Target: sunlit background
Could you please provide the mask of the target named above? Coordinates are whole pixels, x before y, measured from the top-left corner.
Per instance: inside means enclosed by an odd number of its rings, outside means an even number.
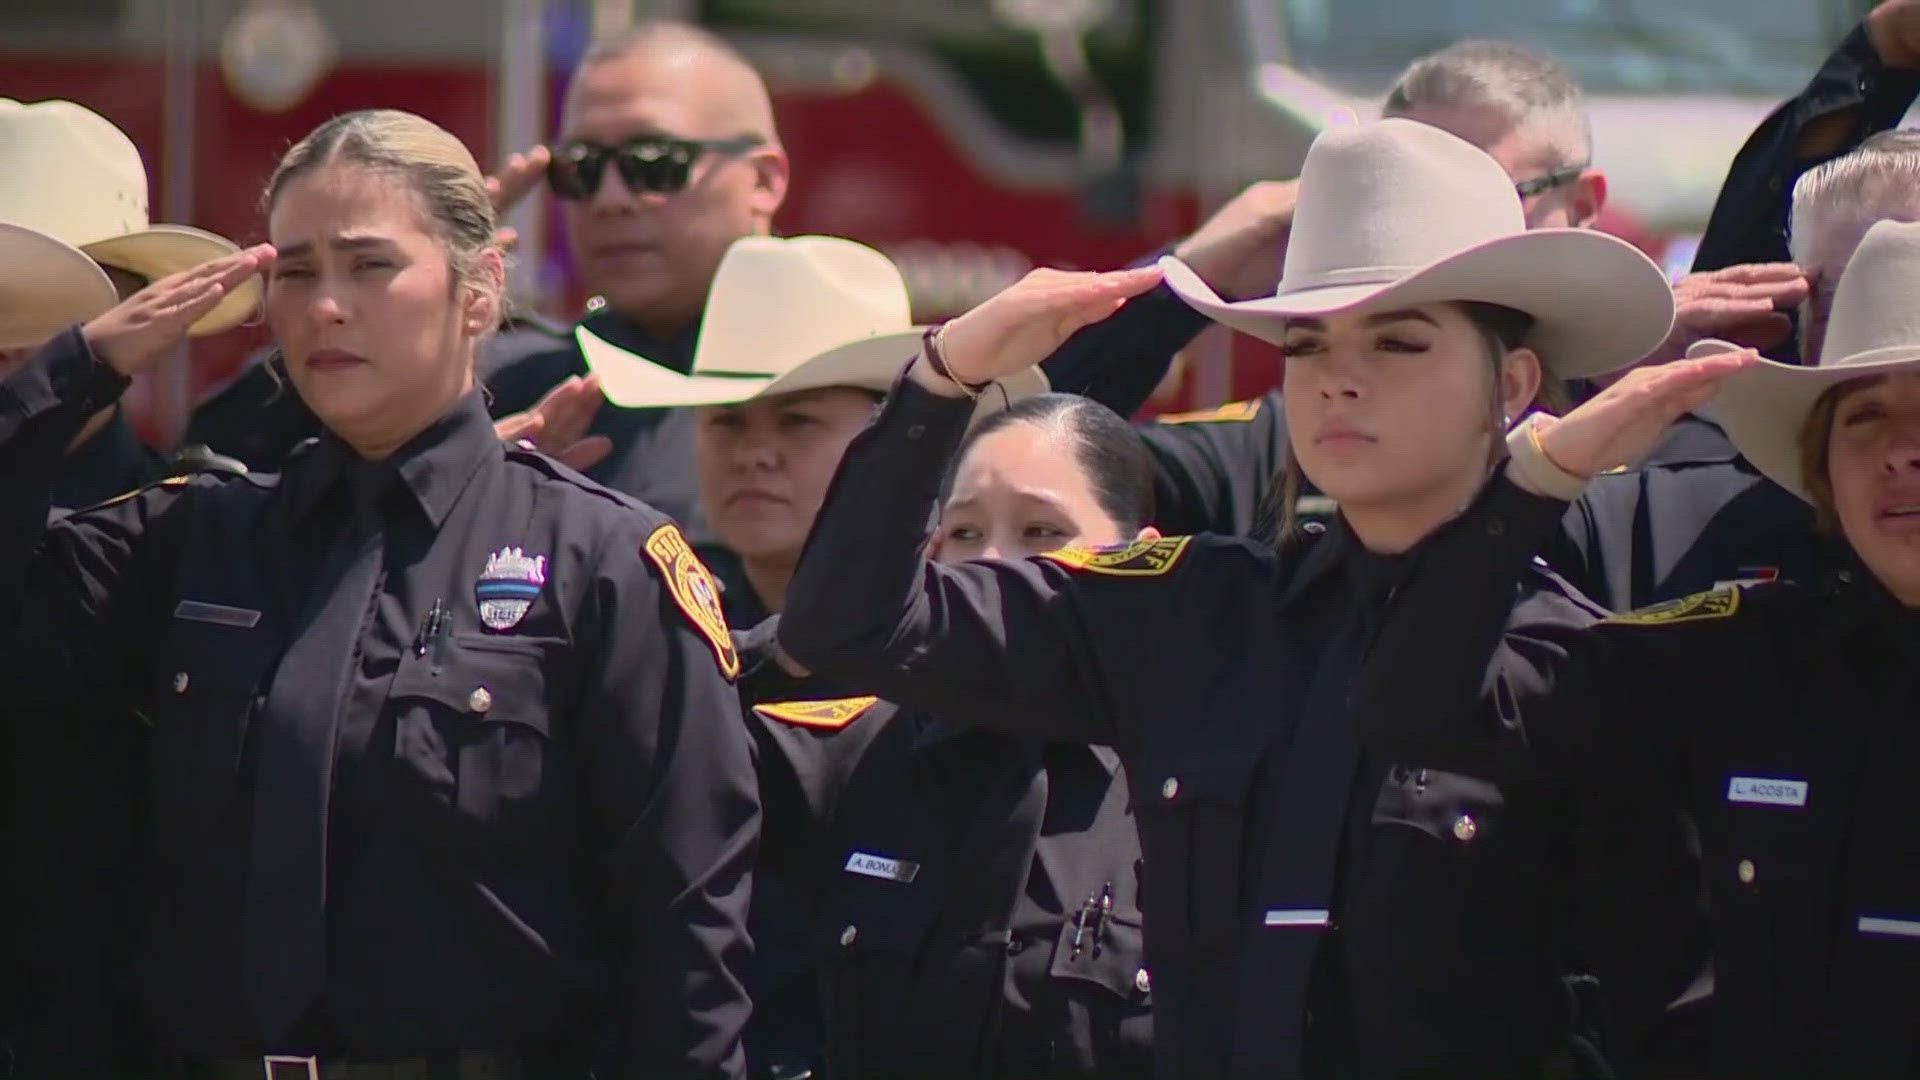
[[[1612,175],[1607,226],[1677,268],[1685,266],[1730,156],[1760,117],[1809,79],[1821,59],[1870,6],[1865,0],[582,0],[0,0],[0,97],[76,99],[130,132],[148,160],[155,219],[202,225],[243,241],[262,234],[257,194],[278,153],[330,114],[386,105],[423,113],[467,140],[484,164],[549,137],[563,81],[594,33],[654,15],[698,20],[734,41],[767,74],[795,174],[779,230],[842,234],[882,247],[906,269],[918,315],[935,318],[962,309],[1034,265],[1117,266],[1165,244],[1250,180],[1293,176],[1315,130],[1370,111],[1406,61],[1464,37],[1504,37],[1568,63],[1591,94],[1597,164]],[[193,403],[224,380],[259,338],[257,330],[209,342],[141,387],[135,409],[147,433],[164,442],[180,430]],[[519,301],[566,321],[584,304],[543,191],[516,213],[523,241],[516,270]],[[1165,405],[1207,404],[1264,389],[1272,370],[1233,353],[1225,334],[1207,334],[1195,348]]]

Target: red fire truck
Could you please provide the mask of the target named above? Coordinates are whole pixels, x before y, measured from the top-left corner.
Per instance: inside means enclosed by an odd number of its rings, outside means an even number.
[[[1702,225],[1729,155],[1771,104],[1795,89],[1867,6],[1864,0],[1488,0],[681,0],[0,0],[0,97],[77,99],[116,120],[145,151],[153,180],[155,218],[201,224],[243,241],[261,234],[258,194],[278,152],[329,114],[386,105],[427,114],[470,142],[484,162],[549,135],[564,79],[597,27],[653,14],[696,19],[730,37],[766,72],[796,173],[780,229],[849,235],[888,250],[906,270],[920,315],[960,310],[1034,265],[1113,266],[1148,253],[1192,226],[1200,213],[1254,179],[1293,176],[1312,133],[1342,115],[1366,115],[1407,60],[1463,37],[1506,37],[1565,59],[1591,92],[1598,164],[1612,175],[1611,227],[1659,256],[1683,256],[1685,237]],[[258,330],[199,345],[192,360],[146,381],[135,401],[148,432],[163,440],[180,429],[185,412],[258,341]],[[1270,356],[1205,335],[1166,407],[1204,405],[1261,391],[1277,377]],[[543,196],[517,215],[525,237],[517,285],[531,301],[564,318],[582,301]]]

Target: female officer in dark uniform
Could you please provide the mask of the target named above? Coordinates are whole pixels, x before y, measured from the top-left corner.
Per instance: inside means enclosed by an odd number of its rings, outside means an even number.
[[[1117,756],[1108,747],[1047,743],[957,727],[929,714],[783,670],[765,632],[749,636],[741,687],[757,725],[767,826],[760,880],[778,882],[803,899],[817,938],[798,992],[770,995],[765,1008],[797,1008],[812,981],[824,975],[827,1067],[836,1080],[923,1077],[1013,1078],[1144,1077],[1152,1074],[1151,977],[1144,964],[1138,889],[1139,845]],[[1051,395],[1027,399],[983,421],[961,457],[935,542],[941,562],[1030,555],[1072,542],[1111,544],[1140,533],[1152,510],[1151,470],[1139,438],[1117,415],[1085,398]]]
[[[1125,763],[1142,842],[1158,1069],[1162,1076],[1531,1076],[1568,1071],[1573,1039],[1560,977],[1577,964],[1600,973],[1622,1025],[1645,1019],[1689,978],[1698,957],[1674,942],[1587,940],[1566,919],[1566,898],[1581,883],[1571,839],[1579,830],[1678,847],[1671,821],[1642,822],[1629,799],[1600,813],[1512,759],[1535,731],[1510,725],[1437,740],[1419,712],[1362,728],[1348,714],[1372,637],[1399,590],[1425,575],[1424,554],[1483,485],[1504,421],[1532,400],[1542,362],[1566,377],[1626,365],[1661,340],[1671,320],[1671,294],[1659,270],[1626,246],[1587,231],[1526,230],[1517,197],[1500,166],[1470,145],[1427,125],[1395,120],[1323,133],[1309,154],[1280,293],[1242,306],[1218,303],[1175,272],[1170,283],[1223,321],[1281,339],[1289,355],[1285,398],[1296,461],[1343,509],[1332,528],[1279,551],[1212,536],[1148,540],[1120,549],[1070,551],[1015,565],[930,566],[919,555],[924,520],[978,384],[1021,369],[1082,321],[1099,317],[1156,280],[1152,271],[1080,276],[1040,272],[957,321],[913,363],[873,425],[849,450],[791,588],[780,641],[798,663],[962,723],[1115,745]]]
[[[1544,418],[1515,438],[1511,480],[1558,498],[1533,498],[1497,480],[1487,502],[1509,506],[1499,541],[1437,551],[1439,602],[1453,609],[1442,647],[1416,646],[1440,628],[1411,603],[1380,644],[1414,680],[1433,692],[1441,672],[1494,661],[1488,682],[1460,680],[1425,705],[1490,696],[1483,710],[1584,738],[1533,749],[1556,771],[1598,778],[1623,772],[1649,777],[1642,798],[1687,806],[1700,823],[1714,944],[1713,1076],[1912,1077],[1920,1066],[1920,830],[1912,812],[1911,764],[1920,753],[1914,672],[1920,661],[1920,563],[1912,518],[1920,502],[1920,330],[1912,314],[1920,277],[1920,225],[1882,222],[1869,231],[1840,280],[1818,368],[1759,363],[1726,379],[1714,406],[1743,455],[1776,482],[1809,502],[1837,540],[1839,572],[1805,582],[1726,587],[1586,626],[1542,616],[1512,620],[1498,602],[1583,480],[1652,446],[1664,419],[1644,405],[1684,369],[1642,371],[1558,422]],[[1389,712],[1407,707],[1396,687],[1384,687],[1374,705]],[[1692,362],[1697,366],[1744,362],[1724,356]]]
[[[410,114],[373,111],[333,119],[288,153],[267,193],[273,243],[163,282],[52,345],[0,390],[0,469],[7,573],[6,680],[14,698],[92,693],[132,702],[151,723],[152,832],[137,983],[154,1037],[184,1076],[512,1077],[737,1075],[746,1004],[736,973],[748,949],[742,923],[758,813],[748,746],[727,679],[737,666],[704,570],[666,519],[498,440],[472,379],[475,345],[496,322],[503,266],[478,168],[451,135]],[[163,484],[46,527],[46,492],[71,434],[227,291],[270,264],[267,311],[296,389],[328,428],[279,478],[207,477]]]

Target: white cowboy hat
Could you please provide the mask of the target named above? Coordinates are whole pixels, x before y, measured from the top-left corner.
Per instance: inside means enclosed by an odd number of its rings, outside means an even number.
[[[119,302],[101,263],[154,280],[238,251],[236,244],[211,233],[183,226],[150,224],[147,209],[147,175],[138,151],[130,139],[107,119],[76,103],[56,100],[27,104],[0,97],[0,243],[0,348],[37,345],[70,323],[91,319]],[[198,336],[226,329],[245,319],[259,299],[259,281],[250,278],[191,329]]]
[[[1185,302],[1220,323],[1270,342],[1280,343],[1286,320],[1367,308],[1376,310],[1447,301],[1478,301],[1506,306],[1532,315],[1535,321],[1525,343],[1539,351],[1543,365],[1562,379],[1592,376],[1632,364],[1656,348],[1672,325],[1674,303],[1670,285],[1655,263],[1623,240],[1587,229],[1527,229],[1519,196],[1506,172],[1484,152],[1440,128],[1400,117],[1330,129],[1315,138],[1302,168],[1300,195],[1278,288],[1273,296],[1238,302],[1225,301],[1185,264],[1170,256],[1160,260],[1168,284]]]
[[[838,385],[886,392],[919,349],[925,327],[913,325],[905,283],[896,266],[880,252],[850,240],[824,236],[781,238],[755,236],[739,239],[729,247],[714,275],[690,373],[682,374],[604,340],[581,326],[575,335],[589,368],[600,377],[605,398],[626,408],[728,404]],[[1008,379],[981,397],[983,407],[997,407],[1047,390],[1046,379],[1035,368]]]
[[[1714,400],[1714,408],[1732,442],[1755,468],[1784,488],[1811,503],[1801,470],[1799,435],[1818,398],[1831,387],[1847,381],[1920,369],[1920,241],[1920,223],[1881,221],[1873,225],[1850,258],[1836,288],[1817,367],[1782,364],[1766,359],[1725,379]],[[1742,349],[1729,342],[1710,339],[1695,343],[1688,351],[1689,358]]]

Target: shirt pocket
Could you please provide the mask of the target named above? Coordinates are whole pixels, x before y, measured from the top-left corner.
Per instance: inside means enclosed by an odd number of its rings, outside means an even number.
[[[1240,755],[1227,754],[1186,768],[1129,773],[1145,863],[1141,908],[1150,913],[1156,953],[1202,954],[1231,952],[1239,933],[1243,843],[1251,775],[1259,755],[1252,750]]]
[[[389,688],[389,710],[394,719],[395,795],[401,807],[445,826],[456,840],[472,843],[536,842],[555,819],[561,761],[554,746],[555,716],[565,703],[556,671],[562,644],[556,641],[455,634],[450,655],[441,665],[408,654]]]
[[[197,831],[226,817],[223,811],[234,798],[243,742],[268,658],[262,655],[256,631],[175,620],[155,656],[141,716],[151,727],[151,761],[156,839],[163,845],[185,838],[179,830]]]

